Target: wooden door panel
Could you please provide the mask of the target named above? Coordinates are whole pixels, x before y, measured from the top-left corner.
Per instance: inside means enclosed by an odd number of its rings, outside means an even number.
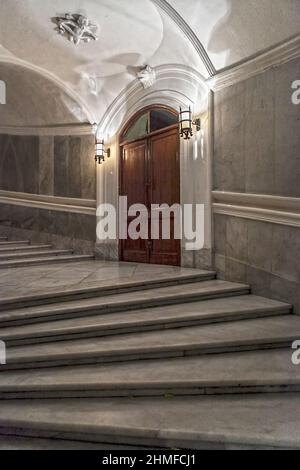
[[[151,152],[150,166],[151,170],[151,204],[166,204],[170,207],[175,204],[180,204],[180,178],[179,155],[179,136],[177,128],[163,134],[152,137],[150,146]],[[152,240],[152,247],[150,255],[150,262],[157,264],[179,265],[181,257],[180,255],[181,245],[180,240],[175,240],[174,235],[174,217],[171,212],[170,230],[171,238],[166,240],[162,239],[162,219],[169,216],[168,212],[160,215],[160,240]],[[178,217],[176,221],[178,224]]]
[[[120,195],[128,196],[128,207],[134,204],[143,204],[148,208],[150,213],[151,204],[167,205],[180,204],[180,174],[179,151],[179,133],[177,128],[147,138],[147,139],[126,145],[121,148],[122,153],[121,160]],[[174,217],[171,217],[171,237],[167,240],[163,240],[160,233],[160,238],[151,240],[151,222],[149,218],[149,240],[125,240],[120,242],[121,250],[121,259],[125,261],[171,265],[180,265],[181,257],[181,241],[174,239]],[[133,219],[133,218],[128,218],[128,226]],[[160,220],[160,229],[162,225],[162,220]]]
[[[147,175],[146,163],[147,151],[147,145],[146,141],[144,141],[129,145],[124,147],[123,151],[122,174],[122,184],[121,195],[126,195],[128,199],[128,206],[139,203],[140,204],[147,204],[145,191]]]
[[[180,203],[180,190],[179,151],[179,136],[176,129],[166,133],[152,137],[150,146],[151,152],[151,194],[152,192],[151,199],[152,204],[166,204],[171,205],[175,203]]]
[[[147,142],[145,141],[134,143],[124,147],[122,153],[121,178],[121,195],[128,197],[128,207],[134,204],[142,204],[147,205],[146,193],[147,167]],[[122,259],[125,261],[129,261],[145,263],[149,262],[149,249],[147,241],[142,239],[134,240],[129,238],[121,242]],[[132,217],[128,217],[128,226],[134,218]]]

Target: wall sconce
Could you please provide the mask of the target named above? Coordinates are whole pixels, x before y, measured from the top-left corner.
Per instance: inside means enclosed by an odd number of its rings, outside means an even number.
[[[103,138],[102,140],[98,140],[96,136],[95,138],[95,161],[99,163],[97,164],[103,164],[101,163],[105,161],[105,156],[106,154],[109,159],[110,157],[110,149],[106,150],[105,149],[105,144]]]
[[[198,118],[195,120],[192,119],[192,114],[191,107],[189,107],[189,109],[183,111],[181,107],[180,110],[180,136],[186,140],[189,140],[192,136],[193,138],[193,126],[196,126],[196,130],[197,132],[201,130],[201,120],[202,119]]]

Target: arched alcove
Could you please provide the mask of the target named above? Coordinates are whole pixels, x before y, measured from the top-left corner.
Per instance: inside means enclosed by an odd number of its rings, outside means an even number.
[[[119,136],[126,123],[138,112],[149,106],[158,105],[163,105],[178,111],[180,107],[185,109],[191,106],[194,114],[202,118],[202,130],[189,141],[180,140],[180,179],[181,193],[180,200],[181,204],[205,204],[205,244],[201,252],[188,251],[184,249],[185,243],[182,239],[182,248],[181,265],[195,267],[205,267],[210,265],[211,247],[211,207],[210,203],[211,185],[211,150],[210,93],[203,77],[191,68],[175,65],[168,65],[156,68],[156,82],[152,88],[144,90],[137,80],[116,99],[107,111],[98,127],[97,134],[99,138],[103,138],[110,149],[111,156],[105,163],[97,168],[97,207],[101,204],[112,204],[118,210],[119,183],[120,171]],[[104,240],[98,239],[96,250],[99,257],[107,259],[119,260],[118,241]]]

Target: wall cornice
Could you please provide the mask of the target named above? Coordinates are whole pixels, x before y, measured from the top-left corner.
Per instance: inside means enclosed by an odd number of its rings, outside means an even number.
[[[271,223],[296,227],[300,227],[300,198],[294,198],[256,194],[248,194],[213,191],[213,210],[214,214],[224,215],[255,220]]]
[[[5,204],[42,209],[53,211],[73,213],[96,216],[96,201],[94,200],[79,199],[62,197],[50,196],[33,194],[16,192],[6,191],[0,190],[0,204]]]
[[[246,60],[236,65],[218,72],[214,77],[207,79],[207,84],[214,92],[248,79],[265,71],[273,67],[279,66],[289,61],[300,57],[300,35],[298,35],[281,44]]]

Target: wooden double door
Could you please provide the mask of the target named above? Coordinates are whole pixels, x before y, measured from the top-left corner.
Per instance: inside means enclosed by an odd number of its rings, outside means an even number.
[[[160,215],[160,230],[159,239],[151,239],[151,232],[153,218],[151,221],[151,208],[153,204],[166,204],[170,207],[174,204],[180,204],[180,173],[179,150],[179,137],[178,126],[173,126],[172,128],[161,132],[157,132],[145,138],[121,146],[120,195],[128,197],[128,207],[137,204],[142,204],[148,209],[141,216],[148,219],[148,236],[147,240],[141,238],[134,240],[130,238],[120,241],[120,255],[122,261],[179,266],[181,261],[181,241],[174,238],[176,219],[171,212],[170,239],[163,239],[161,231],[162,219]],[[127,229],[135,217],[127,216]]]

